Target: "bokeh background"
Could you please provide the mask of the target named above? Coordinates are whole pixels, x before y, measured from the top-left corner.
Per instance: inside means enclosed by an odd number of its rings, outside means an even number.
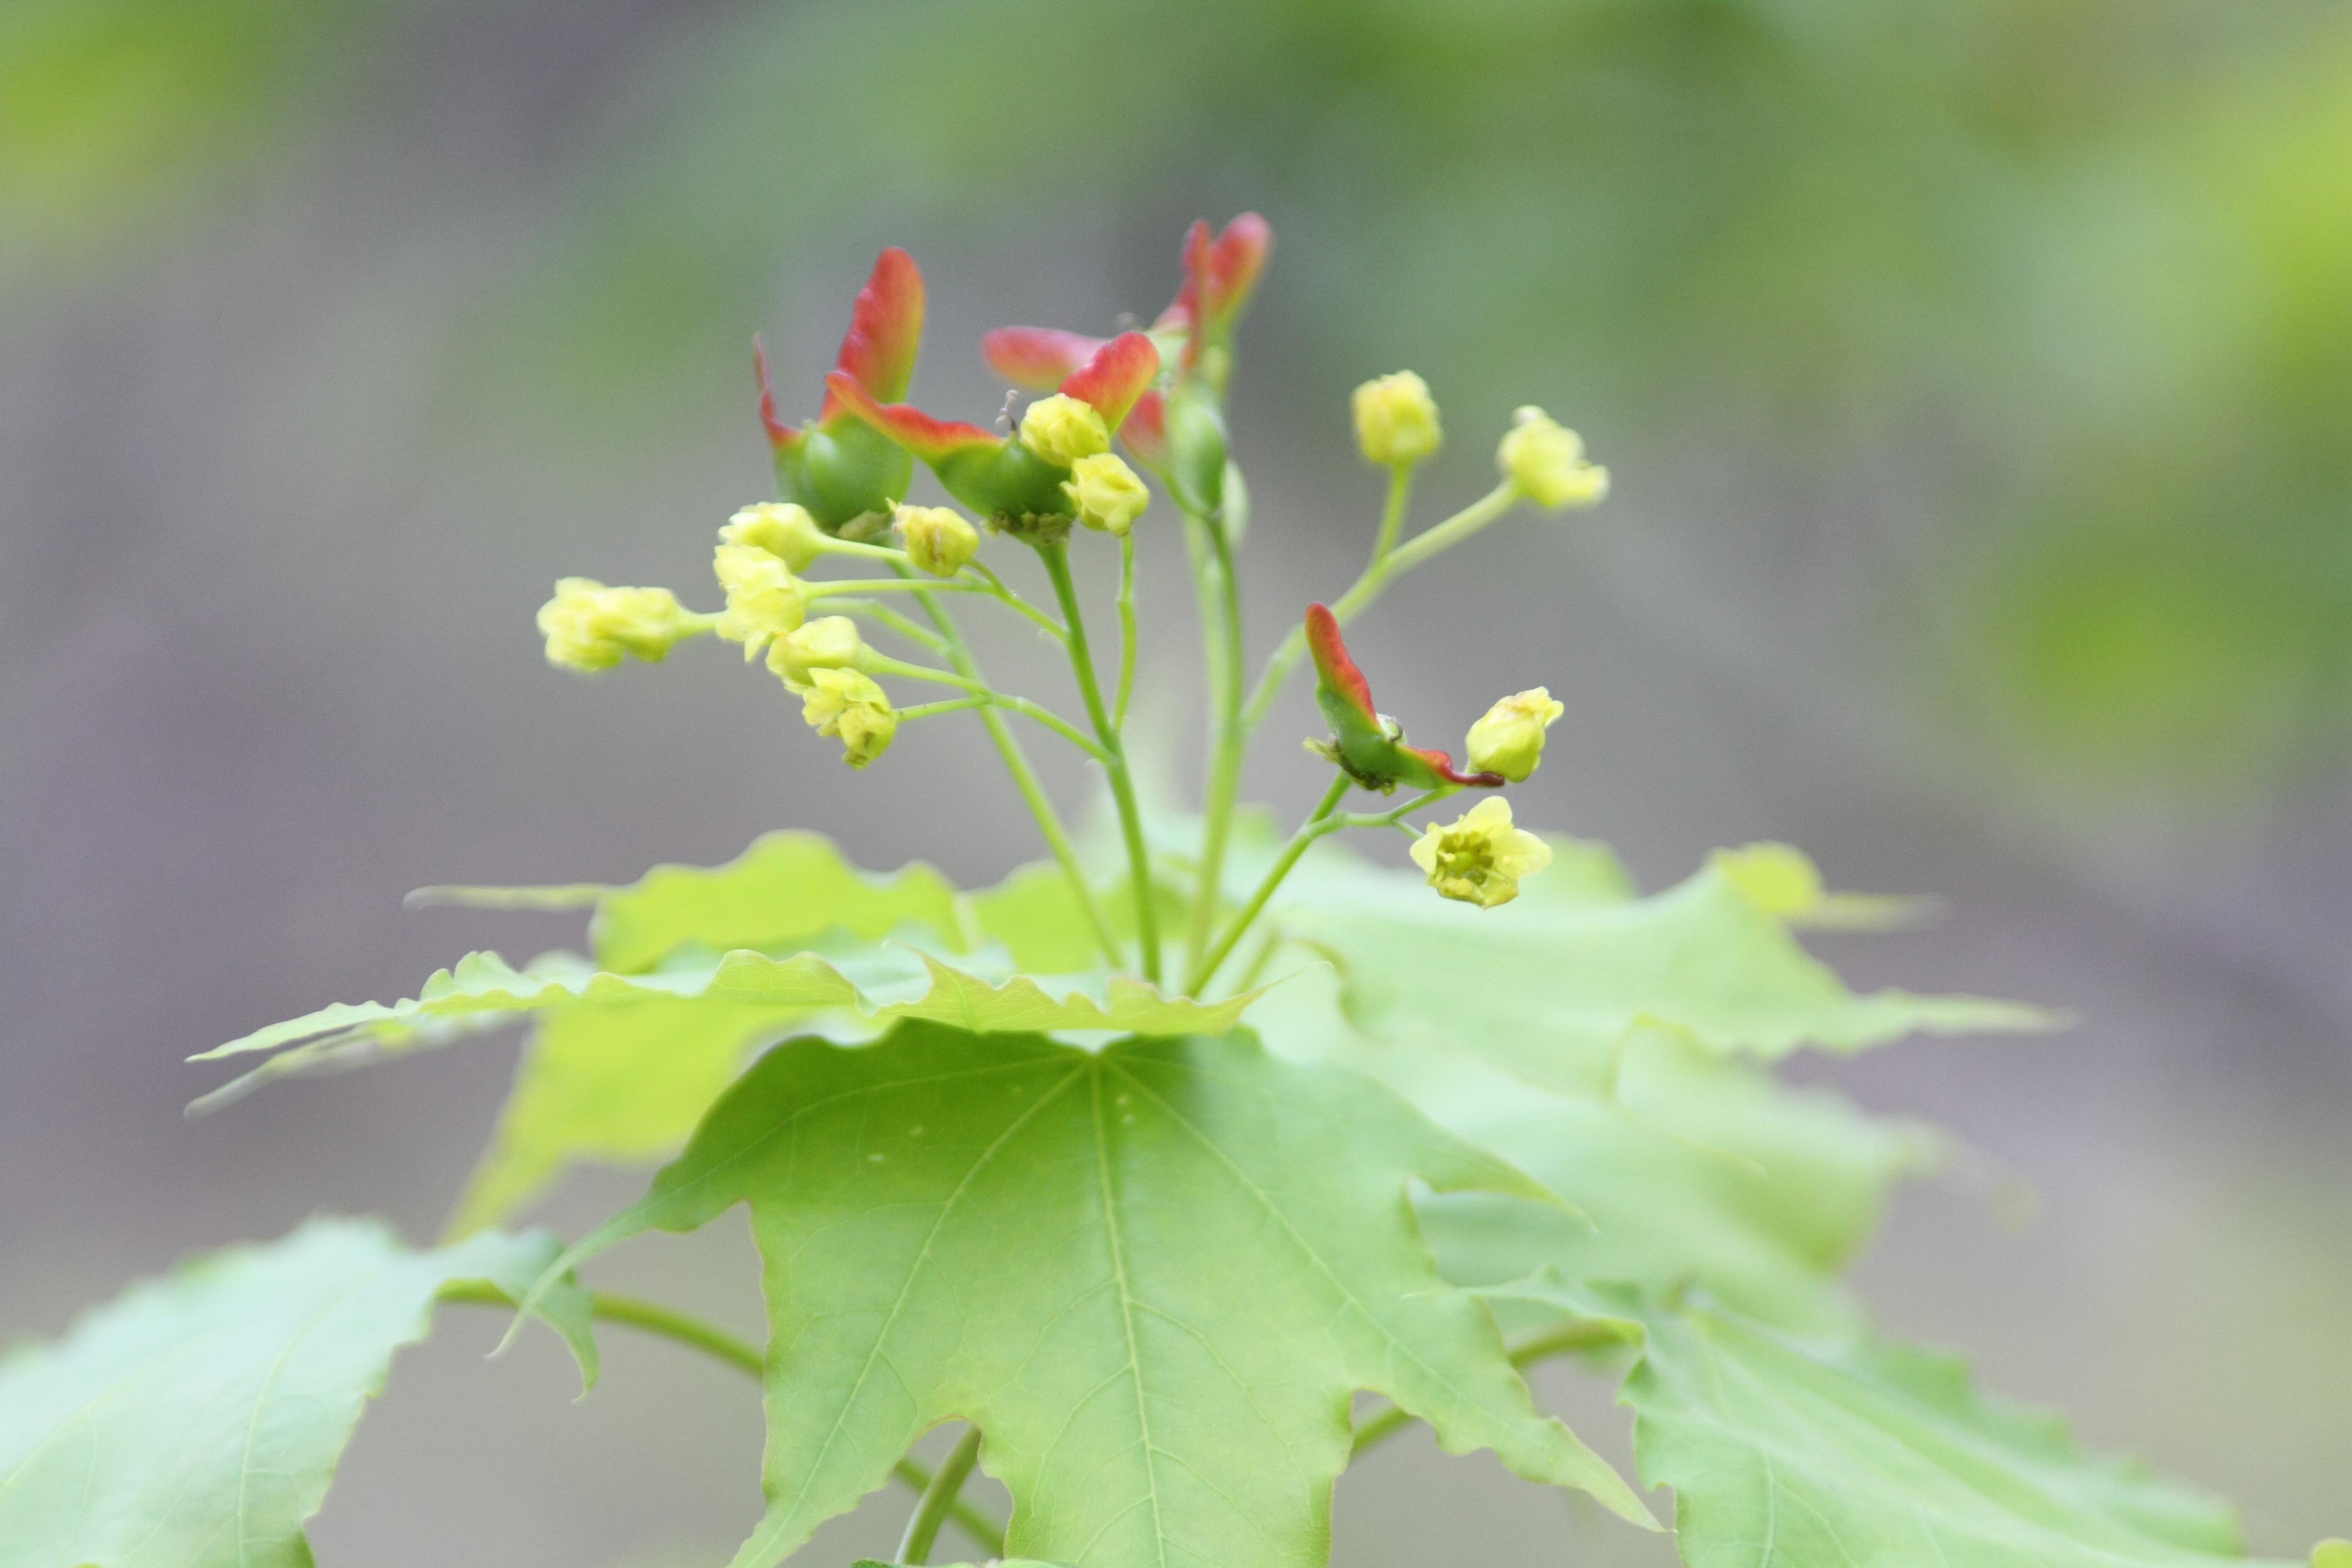
[[[1942,896],[1933,930],[1824,945],[1858,982],[1982,991],[2074,1008],[2079,1026],[2053,1042],[1920,1044],[1802,1071],[1955,1128],[1973,1152],[1902,1200],[1862,1279],[1891,1331],[1969,1347],[1995,1387],[2071,1409],[2084,1433],[2236,1494],[2258,1547],[2290,1554],[2352,1519],[2352,13],[2336,0],[835,0],[754,5],[709,0],[9,0],[0,39],[0,1337],[39,1332],[192,1247],[283,1231],[313,1209],[383,1209],[428,1237],[488,1128],[513,1049],[482,1044],[362,1077],[292,1086],[191,1124],[188,1052],[330,998],[390,997],[467,946],[569,941],[562,921],[399,910],[418,883],[626,878],[655,859],[720,860],[771,826],[824,826],[870,865],[922,856],[976,880],[1030,853],[1027,825],[974,729],[924,725],[868,774],[847,774],[772,689],[708,647],[590,683],[543,668],[530,617],[559,573],[676,584],[704,602],[712,528],[769,483],[748,395],[747,339],[764,331],[791,406],[807,403],[876,248],[908,245],[932,279],[922,401],[985,419],[999,401],[971,343],[1005,321],[1104,328],[1165,301],[1184,222],[1261,209],[1280,244],[1244,337],[1236,444],[1254,482],[1250,629],[1258,649],[1360,564],[1380,498],[1349,444],[1347,388],[1407,364],[1436,388],[1452,443],[1422,488],[1424,519],[1478,491],[1510,407],[1538,401],[1583,430],[1618,487],[1597,514],[1515,521],[1405,583],[1360,635],[1388,704],[1431,735],[1539,680],[1569,705],[1523,816],[1614,842],[1652,886],[1722,844],[1783,837],[1814,851],[1838,886]],[[633,1342],[584,1405],[545,1345],[484,1367],[499,1325],[478,1312],[401,1363],[315,1532],[326,1563],[660,1564],[715,1561],[757,1514],[757,1406],[733,1374]],[[1400,1442],[1341,1486],[1339,1561],[1662,1562],[1663,1553],[1495,1470]],[[1147,710],[1187,784],[1195,647],[1174,531],[1147,524]],[[740,1232],[628,1248],[610,1278],[756,1322]],[[1296,688],[1251,784],[1286,807],[1313,788]],[[576,1179],[548,1214],[574,1230],[637,1189],[623,1173]],[[888,1547],[895,1501],[827,1531],[811,1562]],[[1605,1394],[1547,1388],[1603,1430]]]

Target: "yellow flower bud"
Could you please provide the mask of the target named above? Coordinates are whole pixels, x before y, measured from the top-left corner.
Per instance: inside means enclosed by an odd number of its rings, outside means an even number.
[[[916,567],[938,577],[952,576],[975,556],[980,543],[980,534],[971,522],[951,508],[900,505],[895,517],[905,550]]]
[[[803,572],[824,552],[829,540],[805,508],[791,503],[761,502],[740,509],[719,532],[722,542],[758,548],[778,556],[793,574]]]
[[[1514,783],[1525,782],[1538,767],[1548,728],[1564,712],[1564,704],[1550,699],[1548,689],[1538,687],[1498,700],[1469,731],[1466,742],[1469,768],[1475,772],[1493,772]]]
[[[1514,827],[1510,805],[1498,796],[1488,796],[1454,823],[1445,826],[1431,826],[1411,847],[1410,855],[1442,897],[1490,909],[1517,898],[1519,880],[1540,871],[1551,862],[1551,849],[1540,837]]]
[[[1149,491],[1140,478],[1117,455],[1105,453],[1079,458],[1073,468],[1073,478],[1063,486],[1082,525],[1123,538],[1149,505]]]
[[[537,626],[546,638],[546,658],[551,665],[588,672],[604,670],[620,663],[625,652],[647,662],[659,662],[677,641],[693,632],[697,622],[667,588],[612,587],[584,577],[565,577],[555,584],[555,595],[538,611]]]
[[[813,669],[858,667],[866,648],[856,624],[847,616],[833,616],[815,619],[776,639],[769,649],[767,664],[793,691],[806,690]]]
[[[1034,454],[1058,467],[1072,468],[1082,458],[1108,451],[1111,436],[1099,412],[1087,403],[1066,395],[1057,394],[1033,403],[1025,411],[1020,427],[1020,439]]]
[[[1360,449],[1373,463],[1390,466],[1417,464],[1436,453],[1442,442],[1438,411],[1426,384],[1414,372],[1402,371],[1363,383],[1353,393],[1352,406]]]
[[[851,768],[864,768],[885,752],[895,737],[898,718],[882,689],[867,676],[852,668],[812,668],[804,693],[803,718],[821,736],[837,737],[844,742],[845,762]]]
[[[1592,506],[1605,498],[1609,488],[1608,470],[1585,459],[1583,444],[1578,434],[1559,425],[1538,407],[1524,406],[1516,411],[1514,426],[1504,437],[1496,453],[1499,468],[1523,497],[1549,510]]]
[[[715,628],[721,637],[744,643],[747,663],[772,640],[800,627],[806,616],[806,588],[776,554],[750,543],[721,543],[714,552],[714,572],[728,598]]]

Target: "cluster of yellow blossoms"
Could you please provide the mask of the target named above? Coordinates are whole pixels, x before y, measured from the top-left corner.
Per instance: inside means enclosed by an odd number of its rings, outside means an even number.
[[[563,578],[537,617],[551,664],[583,671],[607,670],[627,657],[659,662],[678,641],[708,632],[742,646],[746,662],[760,658],[803,702],[804,719],[818,734],[840,741],[848,765],[864,768],[888,751],[902,717],[875,675],[933,675],[877,655],[848,615],[811,616],[811,608],[836,586],[803,576],[823,556],[837,553],[879,558],[933,579],[956,579],[976,562],[982,531],[954,508],[898,504],[890,514],[898,547],[832,536],[799,504],[770,502],[743,507],[720,529],[712,564],[725,604],[715,615],[688,611],[667,588],[609,586],[587,578]],[[1078,524],[1124,540],[1150,500],[1143,480],[1112,448],[1112,433],[1095,405],[1059,393],[1031,403],[1018,426],[1019,443],[1070,475],[1063,488]],[[1542,838],[1516,827],[1506,801],[1489,796],[1451,825],[1427,826],[1411,854],[1441,896],[1490,909],[1516,898],[1520,879],[1545,868],[1551,856]],[[1549,509],[1591,506],[1607,495],[1608,471],[1587,459],[1580,437],[1535,407],[1519,408],[1496,453],[1504,487],[1490,501],[1502,508],[1520,500]],[[1403,370],[1364,383],[1350,404],[1360,448],[1366,459],[1403,475],[1438,452],[1444,440],[1438,408],[1424,380]],[[1548,730],[1564,709],[1539,687],[1500,700],[1467,733],[1468,767],[1516,784],[1538,767]],[[1456,538],[1484,523],[1464,516]],[[981,567],[982,579],[1003,596],[1003,585]]]
[[[1580,437],[1550,418],[1542,409],[1530,405],[1519,407],[1497,450],[1497,468],[1520,497],[1549,510],[1592,506],[1607,497],[1608,469],[1588,461]],[[1352,409],[1360,449],[1369,461],[1389,468],[1411,467],[1434,455],[1443,442],[1438,410],[1426,382],[1413,372],[1402,371],[1365,382],[1353,394]]]

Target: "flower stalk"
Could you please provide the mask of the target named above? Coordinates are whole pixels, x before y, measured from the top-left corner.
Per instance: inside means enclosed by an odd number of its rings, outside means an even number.
[[[1069,565],[1066,541],[1040,542],[1036,550],[1052,584],[1069,636],[1066,648],[1084,701],[1104,755],[1099,759],[1113,795],[1130,870],[1140,969],[1145,979],[1155,984],[1160,982],[1161,960],[1153,884],[1139,810],[1119,731],[1111,721],[1096,672],[1085,627],[1083,610]]]

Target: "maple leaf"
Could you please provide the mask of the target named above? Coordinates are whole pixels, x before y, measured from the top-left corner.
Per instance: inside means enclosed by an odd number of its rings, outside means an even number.
[[[552,1237],[486,1235],[439,1251],[414,1252],[375,1222],[315,1219],[274,1245],[237,1247],[198,1258],[89,1313],[58,1341],[19,1348],[0,1360],[0,1563],[24,1568],[93,1563],[110,1568],[312,1568],[302,1525],[317,1511],[367,1399],[381,1390],[393,1353],[425,1336],[436,1293],[457,1281],[482,1280],[516,1297],[557,1250]],[[585,1295],[561,1279],[540,1300],[593,1375]]]
[[[982,1463],[1013,1495],[1008,1552],[1074,1564],[1297,1568],[1328,1556],[1330,1487],[1349,1456],[1351,1395],[1374,1389],[1428,1422],[1449,1452],[1487,1447],[1527,1479],[1585,1489],[1627,1519],[1652,1523],[1627,1485],[1564,1427],[1535,1411],[1485,1307],[1440,1279],[1413,1223],[1411,1183],[1555,1201],[1525,1176],[1444,1132],[1357,1073],[1277,1061],[1246,1037],[1123,1041],[1101,1051],[911,1023],[865,1048],[799,1040],[771,1052],[727,1093],[643,1201],[571,1251],[558,1269],[647,1229],[690,1230],[744,1202],[765,1264],[769,1312],[767,1510],[735,1568],[766,1568],[878,1485],[924,1430],[959,1417],[983,1429]]]

